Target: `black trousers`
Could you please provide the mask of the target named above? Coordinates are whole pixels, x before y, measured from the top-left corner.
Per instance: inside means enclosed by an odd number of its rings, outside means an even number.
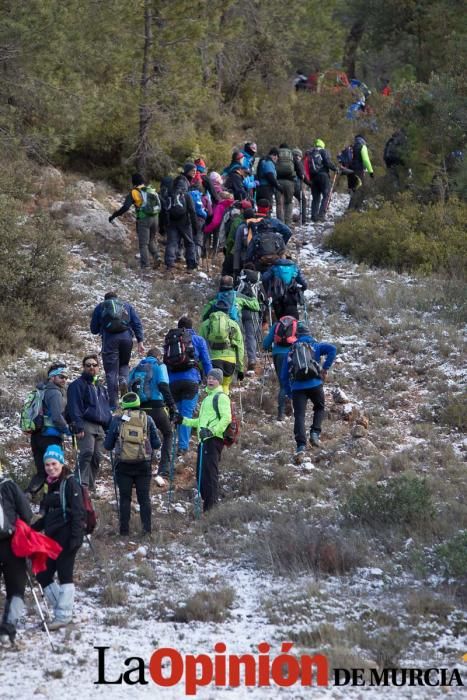
[[[11,537],[0,540],[0,576],[3,575],[5,581],[6,595],[7,600],[15,596],[24,597],[27,578],[26,573],[26,559],[17,557],[13,553],[11,549]]]
[[[151,532],[151,504],[150,500],[151,466],[149,462],[140,462],[139,463],[129,464],[118,463],[116,467],[116,480],[119,491],[120,499],[120,534],[129,534],[129,528],[131,509],[131,502],[133,485],[135,485],[137,498],[140,508],[140,514],[143,530],[148,533]]]
[[[60,583],[61,584],[68,584],[73,583],[73,575],[76,556],[79,550],[79,546],[73,549],[69,549],[70,531],[69,527],[65,527],[56,534],[49,536],[57,541],[63,547],[62,551],[56,560],[47,558],[47,569],[43,572],[39,573],[36,577],[41,586],[44,588],[53,582],[54,576],[56,572]]]
[[[305,425],[306,410],[308,399],[312,402],[314,410],[312,426],[309,431],[320,433],[322,423],[325,413],[325,398],[322,384],[313,388],[296,390],[292,391],[292,398],[294,414],[294,433],[297,446],[306,445],[307,439]]]
[[[203,442],[198,445],[197,470],[197,482],[200,487],[200,493],[203,500],[203,511],[206,511],[213,507],[218,502],[218,486],[219,464],[224,444],[222,438],[213,437]]]
[[[169,472],[169,467],[171,459],[171,454],[173,439],[173,427],[168,414],[166,408],[158,402],[153,401],[141,404],[141,408],[146,410],[147,414],[152,417],[158,430],[159,430],[162,436],[161,457],[159,467],[159,474],[168,476]]]
[[[311,191],[312,196],[311,213],[311,217],[314,222],[325,215],[326,202],[331,186],[329,176],[325,172],[319,173],[313,176],[311,182],[312,182]]]
[[[43,460],[44,454],[48,446],[55,444],[62,445],[64,439],[60,436],[45,436],[40,433],[31,434],[31,447],[36,469],[36,473],[32,478],[26,490],[28,492],[33,494],[38,492],[42,487],[45,481],[46,477]]]

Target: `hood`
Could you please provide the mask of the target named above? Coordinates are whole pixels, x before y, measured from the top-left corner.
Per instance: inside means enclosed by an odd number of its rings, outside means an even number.
[[[361,145],[365,145],[366,143],[366,141],[364,137],[360,136],[356,136],[355,139],[355,143]]]
[[[321,138],[320,140],[319,138],[314,141],[314,146],[318,148],[325,148],[325,143]]]

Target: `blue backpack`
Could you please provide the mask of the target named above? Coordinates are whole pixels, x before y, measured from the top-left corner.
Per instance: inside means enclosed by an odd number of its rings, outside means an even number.
[[[202,193],[198,190],[189,190],[189,193],[194,203],[196,215],[201,218],[206,219],[208,215],[203,205],[202,200]]]
[[[128,386],[129,390],[135,393],[139,396],[141,403],[145,403],[156,400],[162,400],[163,396],[159,390],[158,385],[161,380],[161,366],[155,358],[145,359],[139,363],[135,368],[131,370],[129,377]],[[166,381],[168,384],[168,377]]]
[[[293,280],[297,277],[298,273],[298,269],[295,263],[284,265],[277,264],[273,266],[272,270],[274,277],[278,278],[282,280],[286,286],[289,286]]]
[[[222,311],[228,315],[233,321],[239,322],[239,315],[236,303],[236,292],[237,291],[233,290],[218,292],[215,302],[212,307],[212,312],[218,311]]]

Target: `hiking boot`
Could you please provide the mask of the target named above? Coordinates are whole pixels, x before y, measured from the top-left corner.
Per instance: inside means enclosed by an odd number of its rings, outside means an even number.
[[[161,488],[166,486],[166,481],[162,476],[158,475],[155,478],[155,482],[157,486],[161,487]]]
[[[320,445],[320,435],[319,433],[315,431],[311,431],[310,434],[310,442],[312,446],[319,447]]]
[[[298,445],[295,454],[295,464],[301,464],[304,460],[305,456],[305,452],[306,446],[304,445]]]
[[[276,420],[279,422],[281,422],[285,420],[285,415],[283,411],[279,411]]]
[[[159,258],[154,258],[153,263],[153,269],[154,269],[158,270],[161,265],[161,259]]]
[[[249,362],[247,367],[247,371],[250,371],[254,372],[256,368],[256,362]]]
[[[120,397],[123,397],[127,392],[128,394],[128,384],[126,379],[124,378],[120,378],[119,383],[119,393]]]

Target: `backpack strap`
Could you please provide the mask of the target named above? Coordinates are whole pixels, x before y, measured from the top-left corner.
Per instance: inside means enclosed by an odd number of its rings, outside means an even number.
[[[66,522],[67,519],[66,514],[66,486],[68,481],[72,475],[68,475],[64,480],[63,478],[60,484],[59,491],[60,502],[63,514],[64,521]],[[81,481],[78,482],[81,484]]]
[[[219,392],[218,392],[214,395],[213,400],[213,407],[216,413],[217,419],[220,421],[221,418],[219,408]]]

